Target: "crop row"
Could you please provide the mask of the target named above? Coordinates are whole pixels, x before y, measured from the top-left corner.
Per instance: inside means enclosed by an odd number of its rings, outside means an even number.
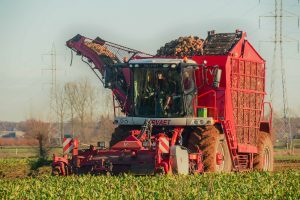
[[[284,171],[286,172],[266,173],[257,173],[259,172],[247,173],[215,174],[208,174],[193,176],[133,176],[129,175],[115,176],[79,176],[59,177],[43,176],[36,178],[12,179],[4,179],[0,180],[0,196],[4,199],[97,199],[193,199],[300,199],[300,171]]]

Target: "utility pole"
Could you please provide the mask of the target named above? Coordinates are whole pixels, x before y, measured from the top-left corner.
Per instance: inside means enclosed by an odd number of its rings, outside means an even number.
[[[284,61],[283,47],[283,43],[288,42],[298,42],[298,53],[299,51],[299,40],[285,40],[283,33],[283,18],[297,18],[298,24],[299,29],[299,16],[289,11],[285,11],[283,8],[283,0],[274,0],[274,12],[270,15],[259,16],[259,27],[261,27],[261,18],[270,18],[274,19],[274,31],[273,40],[269,41],[261,41],[264,42],[270,42],[274,44],[273,55],[271,69],[270,93],[270,102],[273,104],[276,98],[275,91],[276,71],[279,64],[280,71],[280,75],[282,91],[282,104],[283,114],[280,120],[280,124],[277,131],[278,131],[283,135],[286,140],[287,149],[291,149],[293,145],[292,142],[292,135],[290,119],[288,101],[287,91],[286,84],[286,75]],[[298,5],[300,1],[298,0]]]
[[[49,103],[50,113],[50,127],[51,131],[56,132],[57,128],[55,124],[56,120],[54,118],[55,112],[53,111],[54,107],[55,97],[57,87],[56,70],[56,57],[57,57],[55,45],[53,42],[51,50],[49,53],[43,54],[42,53],[42,57],[45,56],[50,56],[50,67],[43,70],[47,70],[51,71],[51,78],[50,87],[51,85],[50,92],[50,99]],[[59,143],[62,144],[61,137],[59,137]],[[49,139],[50,141],[50,137],[48,137]]]

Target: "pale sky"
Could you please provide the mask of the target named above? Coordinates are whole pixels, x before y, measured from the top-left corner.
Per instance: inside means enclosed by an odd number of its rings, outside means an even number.
[[[163,44],[180,36],[196,35],[205,38],[208,31],[213,29],[217,32],[232,32],[239,29],[247,32],[249,40],[264,58],[267,62],[268,72],[268,82],[270,77],[273,47],[271,43],[258,42],[272,39],[274,26],[271,18],[264,18],[261,22],[261,29],[258,25],[259,16],[272,14],[274,0],[251,1],[247,0],[189,0],[185,1],[173,0],[154,0],[150,1],[142,0],[47,0],[18,0],[0,0],[0,120],[11,121],[25,120],[30,114],[45,115],[49,101],[49,95],[51,76],[49,69],[51,63],[49,56],[42,56],[50,52],[54,43],[57,53],[57,82],[61,84],[71,81],[87,78],[102,91],[101,84],[87,66],[75,55],[72,68],[69,66],[70,60],[70,50],[65,47],[65,42],[78,33],[91,38],[98,36],[104,39],[130,47],[154,54]],[[300,63],[300,55],[297,51],[297,43],[290,42],[285,44],[283,48],[285,57],[284,64],[286,68],[286,76],[289,105],[293,112],[300,111],[299,95]],[[297,18],[284,18],[284,35],[297,40],[300,40],[300,30],[297,26]],[[284,10],[300,15],[300,6],[297,0],[284,0]],[[276,97],[275,107],[279,110],[282,103],[279,68],[277,68],[275,76],[277,81],[275,87],[278,93]]]

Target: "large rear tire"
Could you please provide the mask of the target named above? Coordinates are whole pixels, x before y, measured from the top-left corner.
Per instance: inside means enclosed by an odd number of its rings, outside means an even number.
[[[114,132],[111,137],[110,146],[110,147],[117,143],[118,142],[123,140],[130,135],[130,130],[131,132],[132,128],[128,126],[120,126],[116,127]]]
[[[225,135],[220,133],[220,131],[216,127],[212,127],[207,129],[205,128],[197,128],[191,132],[188,142],[188,148],[192,151],[196,151],[198,146],[203,153],[203,157],[204,171],[207,172],[230,172],[232,169],[232,163],[228,147],[226,140]]]
[[[258,152],[254,157],[254,169],[261,171],[273,171],[274,165],[274,157],[273,146],[270,133],[260,131],[262,132],[259,133],[258,144]]]

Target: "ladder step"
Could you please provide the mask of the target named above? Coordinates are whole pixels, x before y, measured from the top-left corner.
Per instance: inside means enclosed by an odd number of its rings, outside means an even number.
[[[233,160],[233,166],[235,170],[239,170],[241,168],[245,168],[247,167],[247,163],[244,162],[240,163],[240,160],[237,154],[236,148],[235,150],[234,147],[234,141],[233,141],[231,125],[229,120],[225,120],[227,121],[223,121],[224,129],[225,135],[226,133],[226,138],[228,141],[229,146],[230,150],[230,153]]]

